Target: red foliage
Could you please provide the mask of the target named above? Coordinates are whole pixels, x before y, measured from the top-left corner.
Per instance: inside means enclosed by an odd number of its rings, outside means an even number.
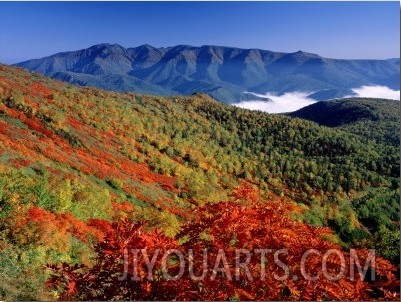
[[[100,241],[104,239],[105,235],[102,230],[96,223],[92,222],[95,227],[93,227],[89,224],[75,218],[69,213],[67,213],[58,215],[58,217],[63,223],[68,225],[68,231],[76,237],[82,241],[86,242],[93,237],[96,241]],[[105,226],[108,224],[111,225],[105,220],[103,226],[106,230]]]
[[[375,267],[376,281],[364,281],[357,275],[351,280],[351,269],[355,269],[351,264],[352,259],[351,254],[358,257],[361,266],[369,262],[369,254],[367,250],[357,250],[354,254],[344,251],[337,245],[321,238],[331,236],[332,232],[327,228],[315,228],[308,225],[291,221],[287,214],[289,206],[282,203],[259,202],[254,199],[257,194],[251,187],[241,186],[234,195],[240,202],[231,202],[209,205],[197,209],[198,219],[185,224],[177,238],[187,238],[182,245],[156,231],[146,233],[142,224],[125,220],[113,224],[113,231],[95,248],[98,255],[94,267],[74,266],[49,266],[53,273],[48,282],[49,286],[59,287],[63,289],[61,299],[98,300],[120,299],[143,300],[226,300],[235,298],[249,300],[346,300],[399,299],[399,281],[394,274],[395,267],[385,260],[377,257],[375,263],[370,261],[370,268]],[[163,263],[164,256],[173,250],[179,250],[183,257],[169,263],[167,270]],[[205,277],[196,279],[204,273],[203,252],[206,248],[207,253]],[[344,274],[337,280],[330,280],[330,276],[337,276],[340,271]],[[262,253],[264,249],[267,262],[262,267]],[[303,260],[303,255],[312,249],[311,254]],[[182,272],[179,265],[183,260],[185,265]],[[327,251],[338,251],[328,257]],[[238,263],[246,263],[246,268],[236,265]],[[304,276],[319,277],[313,281]],[[152,264],[155,259],[153,270],[149,270],[148,266]],[[274,258],[275,252],[280,252],[280,257]],[[344,257],[342,261],[338,256],[338,252]],[[189,269],[189,263],[193,263],[192,270]],[[249,201],[249,205],[244,205],[244,201]],[[174,280],[174,275],[180,277]],[[137,262],[133,261],[135,255]],[[284,278],[288,272],[288,278]]]
[[[124,203],[117,203],[113,202],[112,204],[113,208],[116,213],[131,213],[135,210],[134,209],[132,205],[132,204],[126,201],[122,202]]]
[[[110,234],[106,237],[105,241],[97,245],[96,250],[99,256],[95,263],[91,269],[91,274],[86,272],[86,267],[77,265],[73,266],[63,264],[59,267],[55,265],[48,265],[55,275],[48,280],[47,285],[64,289],[59,299],[66,300],[74,299],[91,300],[97,299],[101,300],[120,299],[128,297],[132,299],[154,300],[160,295],[166,295],[165,289],[168,281],[160,279],[152,280],[147,280],[143,282],[132,280],[130,277],[120,283],[116,281],[120,272],[124,272],[124,251],[128,248],[132,247],[139,248],[146,248],[150,257],[155,254],[157,249],[161,249],[162,254],[166,252],[168,247],[178,247],[174,240],[168,238],[161,233],[157,232],[150,234],[146,234],[143,230],[143,224],[139,223],[134,223],[127,220],[113,224],[114,232]],[[147,275],[147,266],[143,263],[138,269],[138,275],[143,276]]]
[[[43,86],[42,84],[38,82],[33,82],[28,88],[31,93],[36,96],[42,96],[48,98],[52,95],[52,90],[51,90],[47,87]]]
[[[91,227],[92,230],[97,230],[102,236],[103,237],[98,239],[104,239],[105,236],[110,236],[114,231],[112,227],[112,224],[108,221],[107,221],[100,219],[89,219],[87,222],[87,226]]]
[[[76,128],[81,128],[85,127],[85,124],[83,122],[79,121],[78,120],[71,117],[68,117],[67,120],[67,122],[71,127]]]
[[[18,158],[14,158],[16,159],[10,159],[9,161],[13,166],[17,168],[26,167],[30,165],[31,165],[31,161],[24,159]]]
[[[31,129],[38,132],[43,134],[50,138],[55,138],[55,136],[53,132],[45,127],[41,120],[36,117],[29,117],[25,114],[22,112],[14,108],[7,108],[7,115],[13,118],[19,119],[23,122]]]
[[[55,244],[55,242],[64,244],[68,242],[65,237],[70,234],[84,242],[94,239],[98,242],[102,241],[106,235],[112,232],[111,224],[107,221],[96,219],[91,219],[86,223],[73,217],[70,213],[55,214],[40,207],[32,206],[34,207],[29,208],[27,217],[25,219],[21,219],[17,225],[18,229],[21,230],[26,226],[35,229],[36,234],[35,237],[37,241],[47,245]]]

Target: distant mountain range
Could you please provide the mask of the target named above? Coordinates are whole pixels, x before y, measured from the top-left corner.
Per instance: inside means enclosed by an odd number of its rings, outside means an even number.
[[[296,91],[310,93],[310,97],[319,100],[324,100],[352,95],[352,88],[368,85],[380,85],[400,90],[400,59],[378,60],[352,60],[328,59],[315,54],[300,51],[293,53],[285,53],[256,49],[245,49],[215,46],[206,46],[196,47],[182,45],[164,48],[158,48],[148,45],[131,48],[125,48],[117,44],[99,44],[83,50],[59,53],[48,57],[21,62],[15,65],[39,72],[56,79],[75,84],[123,92],[133,91],[139,93],[162,95],[187,94],[203,92],[224,103],[230,103],[259,98],[246,92],[261,94],[272,92],[279,94]]]

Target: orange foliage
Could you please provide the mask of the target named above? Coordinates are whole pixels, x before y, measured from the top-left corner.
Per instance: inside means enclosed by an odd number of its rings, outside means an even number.
[[[67,247],[68,242],[67,237],[72,235],[84,242],[94,239],[97,242],[102,241],[105,235],[111,233],[111,224],[107,221],[96,219],[91,219],[86,223],[75,218],[69,213],[56,214],[39,207],[34,206],[28,209],[27,217],[23,219],[17,224],[18,229],[14,232],[22,234],[30,229],[34,229],[34,238],[28,238],[28,240],[35,240],[35,244],[42,244],[46,246],[53,246],[63,250]]]
[[[234,298],[244,300],[395,300],[399,299],[399,281],[395,274],[395,267],[384,259],[377,257],[375,262],[369,262],[370,253],[366,250],[345,251],[335,244],[321,239],[333,232],[327,228],[317,228],[304,224],[291,221],[287,213],[290,206],[284,203],[256,202],[257,192],[247,185],[238,188],[234,195],[239,202],[228,202],[205,206],[196,210],[199,219],[186,223],[177,238],[187,238],[182,245],[155,231],[147,233],[141,223],[133,223],[128,220],[113,224],[114,233],[110,233],[96,248],[98,255],[95,266],[88,268],[84,266],[48,266],[55,273],[48,281],[47,285],[64,288],[61,299],[100,300],[116,299],[145,300],[229,300]],[[360,267],[367,263],[375,270],[376,281],[363,281],[357,273],[352,280],[351,269],[357,270],[352,264],[357,257]],[[168,265],[168,276],[179,276],[176,281],[160,274],[165,270],[162,256],[173,249],[180,252],[183,258]],[[202,255],[205,249],[207,253],[206,270]],[[153,269],[149,270],[149,264],[153,256],[155,260]],[[330,280],[340,272],[343,272],[340,279]],[[133,262],[133,251],[137,251],[137,262]],[[266,261],[262,261],[261,251],[265,251]],[[237,261],[247,266],[236,266]],[[183,272],[179,265],[184,263]],[[146,248],[146,258],[144,252],[139,251]],[[192,263],[192,272],[188,267]],[[276,252],[281,252],[276,259]]]

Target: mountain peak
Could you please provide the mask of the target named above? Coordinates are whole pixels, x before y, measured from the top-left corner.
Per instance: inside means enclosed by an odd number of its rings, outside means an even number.
[[[112,44],[110,43],[100,43],[102,44],[97,44],[90,47],[87,49],[93,50],[110,49],[126,49],[120,45],[116,43]]]
[[[132,49],[157,49],[157,48],[149,44],[145,44],[138,46],[134,48],[129,48]]]
[[[291,54],[294,54],[292,55],[302,56],[313,57],[317,57],[321,58],[321,56],[317,54],[312,53],[303,51],[301,50],[299,50],[297,51]]]

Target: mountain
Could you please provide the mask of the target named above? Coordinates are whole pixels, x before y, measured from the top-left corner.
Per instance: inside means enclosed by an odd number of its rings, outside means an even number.
[[[391,59],[387,59],[387,61],[394,63],[400,64],[400,58],[389,58]]]
[[[397,147],[400,143],[400,136],[399,138],[400,128],[399,118],[401,115],[399,101],[391,100],[386,101],[379,99],[353,98],[351,99],[345,99],[333,100],[325,102],[320,102],[307,106],[287,115],[296,117],[313,121],[321,125],[343,129],[369,139],[373,139],[390,144]]]
[[[246,110],[219,102],[204,94],[164,97],[130,93],[121,93],[67,84],[21,68],[0,65],[0,300],[211,300],[280,300],[284,298],[296,300],[399,300],[399,182],[400,160],[399,147],[386,140],[367,139],[351,129],[325,126],[301,118]],[[255,281],[248,281],[246,271],[240,274],[242,281],[229,281],[220,265],[218,275],[208,268],[204,281],[191,279],[187,269],[178,280],[168,279],[163,272],[167,269],[172,276],[179,272],[177,254],[167,255],[173,251],[193,251],[194,275],[202,276],[202,251],[207,249],[210,268],[220,259],[227,258],[228,271],[235,277],[236,250],[251,250],[252,256],[248,267]],[[328,256],[327,268],[331,276],[338,276],[343,263],[328,254],[334,250],[341,252],[349,268],[352,247],[364,268],[370,256],[367,249],[376,249],[374,273],[378,281],[346,277],[339,280],[320,278],[314,281],[307,280],[301,266],[306,251],[313,249],[321,254],[318,258],[308,255],[307,275],[315,276],[322,273],[321,257]],[[298,276],[285,282],[271,277],[275,274],[286,276],[284,268],[275,266],[274,253],[287,250],[289,255],[279,255],[288,270]],[[255,255],[254,250],[268,248],[274,251],[266,254],[266,280],[260,278],[261,253]],[[149,266],[143,259],[155,259],[155,279],[147,279]],[[134,280],[134,249],[140,249],[138,269],[139,280]],[[340,125],[352,125],[364,119],[353,120],[352,115]],[[367,104],[372,103],[394,105],[389,101],[361,100]],[[378,118],[375,128],[365,129],[373,131],[386,120]],[[360,100],[348,99],[343,102],[352,104]],[[131,264],[125,268],[125,255]],[[393,114],[398,123],[401,115]],[[128,278],[120,280],[126,271]]]
[[[248,91],[261,94],[268,92],[281,93],[297,91],[310,93],[319,100],[342,97],[353,93],[350,89],[366,85],[381,85],[400,90],[400,65],[396,60],[350,60],[328,59],[315,54],[300,51],[293,53],[283,53],[257,49],[245,49],[215,46],[205,46],[197,47],[182,45],[164,48],[157,48],[147,45],[131,48],[125,48],[116,44],[99,44],[83,50],[59,53],[45,58],[26,61],[15,65],[39,72],[53,78],[83,86],[90,86],[122,92],[131,92],[161,95],[188,95],[198,92],[203,92],[224,103],[232,103],[257,97],[244,93]]]

